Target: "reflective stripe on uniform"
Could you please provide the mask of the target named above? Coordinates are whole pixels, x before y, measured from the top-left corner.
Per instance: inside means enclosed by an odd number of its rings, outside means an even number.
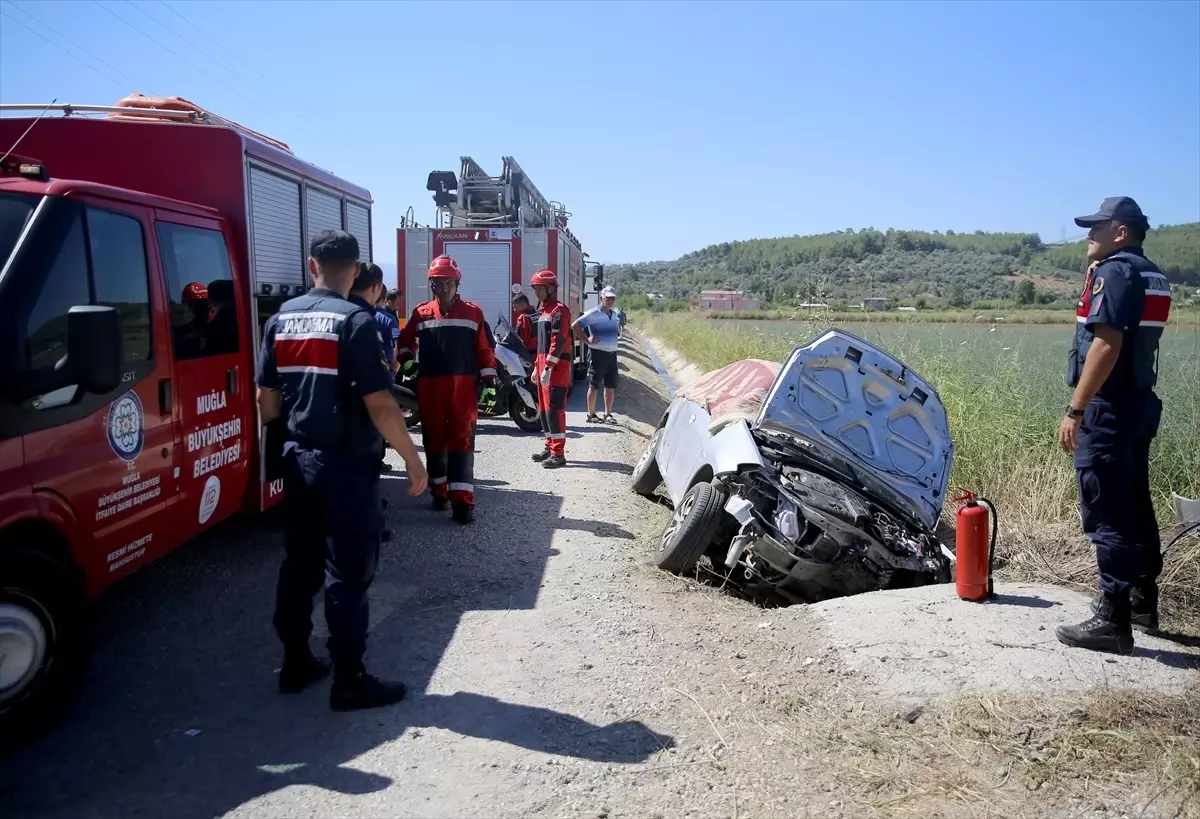
[[[1168,322],[1170,309],[1172,305],[1172,297],[1169,282],[1165,275],[1152,271],[1143,271],[1141,275],[1146,287],[1143,314],[1139,326],[1144,327],[1165,327]]]
[[[473,492],[473,484],[461,482],[452,482],[448,484],[448,491],[469,492]]]
[[[303,311],[279,314],[277,321],[273,347],[278,373],[308,373],[334,376],[338,375],[340,331],[346,317],[344,314],[327,311]]]
[[[484,368],[480,370],[480,375],[485,377],[489,376],[496,376],[498,371],[494,368]]]
[[[447,482],[447,477],[436,477],[429,479],[429,483],[433,485],[438,485],[443,484]]]
[[[470,319],[454,318],[436,318],[432,319],[423,319],[417,325],[418,331],[442,328],[464,328],[477,332],[479,328],[479,324],[475,321]]]

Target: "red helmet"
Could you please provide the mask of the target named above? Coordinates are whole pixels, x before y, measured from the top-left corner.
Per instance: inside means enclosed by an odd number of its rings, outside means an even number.
[[[558,287],[558,280],[556,274],[548,269],[543,269],[535,273],[531,279],[531,286],[545,286]]]
[[[457,281],[461,281],[461,272],[458,263],[451,257],[447,255],[442,255],[435,258],[432,262],[428,270],[428,278],[451,278]]]
[[[182,296],[184,301],[205,300],[209,298],[208,290],[201,284],[197,282],[192,282],[185,286]]]

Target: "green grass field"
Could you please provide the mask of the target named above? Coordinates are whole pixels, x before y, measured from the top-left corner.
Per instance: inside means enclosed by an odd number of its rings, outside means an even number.
[[[1064,542],[1077,536],[1079,523],[1072,458],[1057,447],[1057,429],[1072,391],[1065,384],[1065,364],[1072,326],[1015,325],[981,326],[877,321],[847,325],[844,329],[899,357],[937,389],[947,409],[956,451],[950,487],[969,489],[996,501],[1009,535],[1035,543],[1052,537]],[[1172,523],[1171,491],[1190,497],[1200,496],[1200,327],[1178,322],[1167,328],[1162,344],[1158,392],[1164,403],[1164,418],[1152,452],[1152,484],[1162,525]],[[791,350],[836,323],[823,318],[811,321],[767,321],[701,320],[689,313],[634,313],[629,323],[666,344],[705,371],[745,358],[784,359]],[[1187,572],[1189,583],[1200,579],[1200,552],[1197,548]],[[1188,595],[1200,608],[1200,590]],[[1054,560],[1041,553],[1029,559]]]
[[[958,309],[929,309],[912,312],[891,311],[881,312],[857,310],[835,311],[823,311],[819,314],[822,320],[829,324],[845,323],[857,326],[863,323],[874,323],[906,325],[911,324],[956,324],[975,325],[980,324],[1073,326],[1075,315],[1073,309],[1065,309],[1060,306],[1039,308],[1023,307],[990,306],[985,307]],[[802,310],[777,309],[756,311],[714,311],[703,314],[708,318],[720,320],[752,321],[761,323],[765,321],[780,321],[790,323],[804,323],[813,321],[813,316]],[[1200,310],[1193,306],[1178,305],[1173,308],[1173,319],[1176,326],[1194,329],[1200,327]]]

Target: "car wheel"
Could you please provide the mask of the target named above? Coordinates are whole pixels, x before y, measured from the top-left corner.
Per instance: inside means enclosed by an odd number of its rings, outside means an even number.
[[[0,744],[15,743],[40,730],[58,713],[77,687],[90,656],[90,641],[84,613],[85,603],[81,578],[73,569],[47,554],[27,549],[13,549],[0,553],[0,655],[4,660],[0,673]]]
[[[632,473],[632,488],[634,492],[644,496],[652,496],[662,481],[661,473],[655,458],[658,445],[663,433],[663,428],[658,428],[651,437]]]
[[[660,538],[660,544],[655,563],[661,569],[676,573],[683,573],[693,569],[712,541],[721,521],[726,495],[725,491],[709,483],[697,483],[689,489],[678,505]]]

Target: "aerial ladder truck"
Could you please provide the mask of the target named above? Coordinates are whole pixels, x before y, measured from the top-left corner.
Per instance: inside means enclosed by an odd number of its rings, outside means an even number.
[[[503,157],[501,173],[492,177],[473,158],[463,156],[458,174],[448,171],[430,172],[426,183],[437,208],[434,225],[421,226],[407,215],[397,231],[397,270],[400,299],[397,309],[403,320],[416,305],[431,298],[426,275],[431,259],[444,254],[454,257],[462,271],[461,297],[479,304],[490,323],[501,317],[512,324],[511,298],[522,291],[536,304],[529,280],[540,269],[550,269],[559,277],[559,299],[569,308],[572,320],[583,313],[589,263],[578,239],[566,225],[571,215],[561,203],[546,198],[512,156]],[[573,339],[575,376],[581,378],[587,368],[587,348]],[[602,286],[603,265],[592,265],[592,289]]]

